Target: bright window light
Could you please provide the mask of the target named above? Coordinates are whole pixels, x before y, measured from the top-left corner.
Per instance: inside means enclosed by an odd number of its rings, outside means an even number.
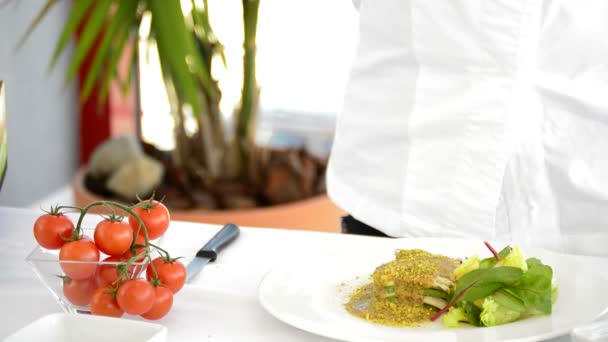
[[[357,36],[357,13],[350,0],[261,0],[258,21],[257,79],[261,87],[261,115],[272,112],[291,113],[309,113],[333,117],[340,107]],[[242,77],[242,44],[243,36],[241,0],[208,0],[212,25],[220,41],[224,44],[227,61],[227,69],[219,61],[214,64],[214,75],[219,81],[222,92],[221,111],[228,117],[239,100]],[[142,131],[145,140],[152,141],[160,148],[169,149],[173,147],[172,135],[168,129],[172,124],[155,49],[147,49],[147,54],[139,58],[142,63],[141,81],[142,99]],[[191,1],[183,1],[184,6],[189,5]]]

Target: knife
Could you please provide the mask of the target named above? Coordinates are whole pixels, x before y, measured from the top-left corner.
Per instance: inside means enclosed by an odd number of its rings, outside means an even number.
[[[219,252],[232,241],[238,237],[240,230],[237,225],[231,223],[227,224],[219,231],[197,252],[196,256],[187,266],[187,276],[186,283],[190,282],[202,269],[207,264],[216,260]]]

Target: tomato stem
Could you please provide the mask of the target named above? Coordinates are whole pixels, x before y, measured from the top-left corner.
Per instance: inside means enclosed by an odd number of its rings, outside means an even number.
[[[150,246],[155,248],[161,255],[162,258],[166,260],[170,260],[171,259],[169,254],[167,251],[160,247],[152,243],[150,243]]]
[[[151,257],[148,255],[149,262],[149,266],[152,270],[154,276],[153,277],[154,280],[158,280],[158,274],[152,261]]]
[[[126,212],[134,217],[138,222],[140,227],[144,227],[144,235],[147,246],[149,243],[149,239],[146,226],[141,219],[132,209],[133,208],[116,202],[110,201],[96,201],[89,204],[81,209],[81,213],[76,226],[76,230],[82,230],[81,225],[85,215],[92,207],[99,206],[104,206],[115,207],[120,209]],[[112,210],[114,212],[113,207]]]
[[[82,210],[82,208],[77,206],[61,205],[56,207],[57,210],[68,209],[78,210],[80,213]]]
[[[147,229],[142,219],[137,215],[133,209],[133,208],[137,206],[130,207],[116,202],[110,201],[95,201],[82,208],[80,215],[73,233],[73,239],[78,240],[83,233],[82,230],[82,222],[87,212],[92,208],[96,206],[100,206],[113,207],[120,209],[129,214],[133,216],[137,221],[139,225],[136,233],[134,239],[135,240],[142,228],[143,228],[144,237],[145,241],[145,252],[147,256],[149,253],[149,249],[150,243],[148,234]],[[135,255],[131,258],[138,258],[140,255]],[[111,208],[112,212],[115,213],[114,208]]]

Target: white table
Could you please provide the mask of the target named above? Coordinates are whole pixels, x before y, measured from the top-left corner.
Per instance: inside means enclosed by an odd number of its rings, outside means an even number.
[[[311,253],[337,254],[343,251],[385,242],[383,238],[365,237],[324,233],[253,228],[242,228],[241,235],[233,244],[221,252],[217,261],[207,266],[195,280],[176,295],[173,309],[170,314],[158,322],[168,327],[168,341],[287,341],[300,342],[333,341],[292,327],[274,318],[259,305],[257,298],[257,288],[264,275],[273,268],[293,258],[303,258]],[[0,318],[0,338],[6,337],[21,327],[48,313],[61,312],[60,308],[24,260],[27,255],[36,245],[31,231],[33,223],[40,212],[36,210],[7,208],[0,207]],[[220,226],[173,222],[163,241],[163,245],[180,247],[169,251],[174,255],[192,256],[200,246],[219,230]],[[581,257],[581,267],[595,268],[607,274],[606,259],[594,257]],[[98,219],[95,215],[84,221],[90,226]],[[565,336],[552,341],[570,341],[569,337]]]

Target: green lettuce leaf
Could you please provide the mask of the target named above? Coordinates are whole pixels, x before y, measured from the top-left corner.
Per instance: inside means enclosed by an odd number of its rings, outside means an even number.
[[[481,310],[471,303],[469,302],[465,302],[460,306],[456,307],[452,307],[443,317],[443,323],[445,327],[452,328],[458,328],[460,325],[460,323],[465,323],[476,326],[480,326],[480,316]]]
[[[485,269],[477,269],[463,275],[459,280],[454,290],[454,294],[457,295],[463,291],[467,291],[458,299],[458,302],[465,301],[472,301],[489,296],[503,286],[516,283],[522,278],[524,272],[520,268],[504,266],[506,267],[489,268]]]
[[[479,265],[480,265],[479,259],[476,255],[466,260],[453,271],[453,276],[455,279],[459,279],[465,274],[474,270],[479,269]]]
[[[507,255],[503,257],[496,263],[495,267],[509,266],[521,268],[525,273],[528,268],[526,260],[522,251],[519,247],[513,247]]]
[[[522,316],[521,312],[516,311],[512,310],[501,304],[497,302],[493,296],[489,296],[484,299],[483,304],[483,309],[480,315],[480,319],[483,325],[488,326],[494,326],[512,322],[518,320]]]
[[[509,292],[521,300],[529,310],[547,314],[552,313],[552,299],[554,291],[552,284],[553,272],[551,267],[543,264],[537,258],[532,258],[527,260],[528,271],[523,275],[518,283],[514,286],[507,286]]]

